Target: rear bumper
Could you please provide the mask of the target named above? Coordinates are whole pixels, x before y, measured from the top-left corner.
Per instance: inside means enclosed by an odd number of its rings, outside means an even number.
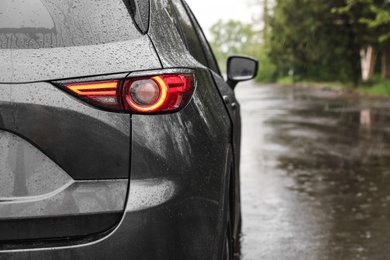
[[[0,251],[0,259],[127,259],[131,258],[136,259],[213,259],[213,243],[218,220],[217,215],[213,210],[218,202],[206,201],[201,198],[190,198],[177,200],[179,188],[174,182],[167,180],[151,179],[149,180],[135,180],[131,182],[130,195],[127,202],[125,214],[118,226],[105,236],[94,241],[87,242],[79,241],[79,244],[70,245],[42,245],[37,248],[4,250]]]

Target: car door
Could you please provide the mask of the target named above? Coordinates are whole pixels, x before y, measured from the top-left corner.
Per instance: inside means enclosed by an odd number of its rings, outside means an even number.
[[[233,171],[231,177],[231,195],[234,199],[230,201],[231,203],[230,207],[232,210],[232,217],[234,225],[233,228],[233,234],[237,234],[239,230],[240,220],[240,187],[239,176],[240,154],[241,123],[240,110],[240,105],[235,97],[234,90],[226,83],[221,74],[213,53],[207,40],[203,32],[191,10],[184,0],[182,3],[187,14],[189,21],[194,30],[195,34],[190,37],[182,37],[187,41],[187,45],[190,51],[197,60],[209,69],[209,71],[220,94],[225,104],[225,107],[230,117],[232,128],[232,143],[234,160]],[[185,32],[188,36],[188,32]]]
[[[235,96],[234,90],[229,86],[220,73],[218,69],[213,69],[218,67],[211,49],[203,33],[194,16],[192,15],[194,25],[206,55],[210,70],[215,83],[223,99],[232,123],[232,138],[234,162],[233,166],[234,170],[231,176],[231,193],[232,198],[230,207],[232,209],[232,217],[234,225],[233,228],[233,234],[238,234],[240,226],[240,177],[239,175],[240,159],[241,125],[240,106]]]

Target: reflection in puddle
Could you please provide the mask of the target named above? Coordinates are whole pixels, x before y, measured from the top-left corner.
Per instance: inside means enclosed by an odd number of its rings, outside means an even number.
[[[366,128],[370,128],[371,124],[371,122],[372,114],[370,109],[364,109],[360,111],[360,125]]]

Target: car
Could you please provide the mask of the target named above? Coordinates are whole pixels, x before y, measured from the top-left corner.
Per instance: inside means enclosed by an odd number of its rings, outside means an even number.
[[[243,56],[231,56],[228,61],[227,80],[223,78],[206,38],[187,4],[181,0],[63,0],[1,0],[0,8],[0,259],[232,259],[240,225],[239,169],[240,145],[240,107],[234,95],[234,88],[238,82],[251,79],[256,76],[258,64],[255,59]]]

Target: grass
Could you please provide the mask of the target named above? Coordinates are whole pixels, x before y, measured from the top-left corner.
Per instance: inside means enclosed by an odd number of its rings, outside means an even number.
[[[341,89],[358,93],[363,95],[374,96],[390,97],[390,79],[386,80],[382,79],[380,75],[376,75],[367,82],[360,84],[358,88],[354,88],[349,84],[344,83],[336,81],[323,82],[313,81],[308,81],[306,80],[295,82],[293,77],[286,76],[288,77],[279,78],[276,82],[280,84],[291,85],[297,84],[302,86],[327,87],[335,87]]]
[[[285,77],[281,78],[280,77],[277,81],[277,83],[280,84],[294,84],[294,81],[292,77],[288,76]]]
[[[384,80],[377,76],[374,76],[369,82],[358,87],[357,91],[362,94],[366,95],[379,96],[390,97],[390,80]]]
[[[333,87],[349,89],[347,85],[338,81],[328,81],[324,82],[318,81],[302,80],[298,81],[294,81],[293,77],[289,76],[281,78],[280,77],[277,81],[278,84],[286,84],[288,85],[295,84],[303,86],[309,86],[328,87]]]

